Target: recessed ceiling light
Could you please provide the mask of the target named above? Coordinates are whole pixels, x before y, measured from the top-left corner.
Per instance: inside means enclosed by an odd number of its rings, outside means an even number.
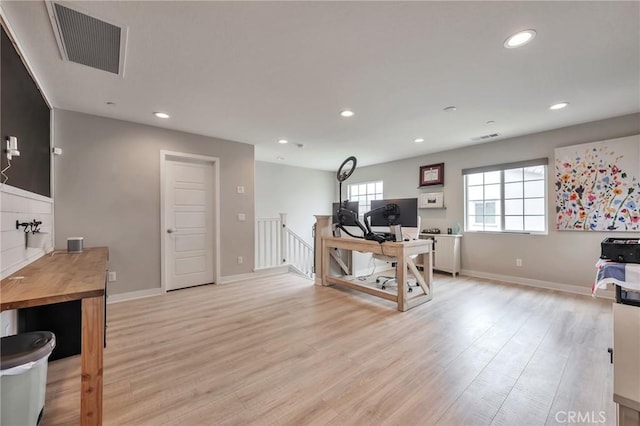
[[[413,141],[416,143],[420,143],[424,142],[424,138],[417,138]]]
[[[486,122],[487,125],[491,125],[495,124],[495,121],[491,120]]]
[[[344,110],[340,112],[340,115],[343,117],[352,117],[354,114],[354,112],[350,110]]]
[[[443,109],[444,111],[449,112],[456,111],[457,109],[457,107],[453,106],[448,106]]]
[[[284,157],[279,156],[275,158],[278,160],[282,160],[281,161],[285,159]]]
[[[280,144],[287,144],[288,142],[288,140],[284,139],[279,139],[278,142]]]
[[[166,113],[162,112],[154,112],[154,115],[159,118],[167,119],[170,118],[170,115]]]
[[[570,104],[567,102],[561,102],[550,106],[549,109],[552,110],[556,110],[564,108],[568,106]]]
[[[524,45],[531,41],[536,35],[536,31],[532,29],[522,31],[512,35],[505,40],[504,45],[505,48],[516,48]]]

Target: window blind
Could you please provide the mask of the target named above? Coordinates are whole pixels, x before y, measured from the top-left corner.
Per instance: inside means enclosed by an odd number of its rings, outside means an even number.
[[[543,165],[548,165],[548,158],[540,158],[536,159],[516,162],[485,166],[463,169],[462,170],[462,175],[468,175],[472,174],[504,170],[514,169],[518,168],[531,167]]]

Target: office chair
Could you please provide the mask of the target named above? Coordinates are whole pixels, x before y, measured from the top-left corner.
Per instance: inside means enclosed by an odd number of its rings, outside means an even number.
[[[398,263],[396,257],[379,254],[373,254],[373,259],[384,261],[392,265],[396,270],[395,276],[381,276],[376,277],[376,283],[382,283],[381,289],[385,290],[388,285],[397,285],[397,265]],[[408,233],[403,230],[403,237],[413,240],[419,239],[421,220],[419,215],[417,221],[417,226],[414,231],[412,227]],[[408,292],[412,292],[413,290],[409,282],[408,285]],[[410,257],[413,259],[419,255],[414,255]]]

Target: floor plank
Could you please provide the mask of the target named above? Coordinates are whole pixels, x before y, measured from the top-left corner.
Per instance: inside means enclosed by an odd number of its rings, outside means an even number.
[[[606,350],[611,341],[611,301],[464,277],[435,274],[434,300],[404,313],[397,312],[393,303],[352,290],[313,286],[309,280],[292,275],[281,275],[224,285],[199,287],[171,292],[165,295],[108,305],[108,344],[104,356],[104,425],[292,424],[343,425],[372,424],[469,425],[558,424],[563,418],[556,413],[570,411],[604,413],[606,424],[615,424],[615,408],[611,398],[612,370]],[[44,425],[79,424],[79,356],[50,362]]]

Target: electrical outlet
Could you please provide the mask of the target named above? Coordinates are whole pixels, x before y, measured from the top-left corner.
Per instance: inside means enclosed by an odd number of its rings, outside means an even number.
[[[518,259],[520,258],[516,259],[516,266],[518,267],[522,267],[523,265],[522,259]]]
[[[238,216],[238,221],[246,221],[246,215],[243,213],[238,213],[237,218]]]
[[[115,282],[117,280],[117,276],[115,271],[109,271],[108,274],[108,281],[111,282]]]
[[[238,256],[237,260],[238,264],[243,264],[244,259],[243,258],[242,256]]]

